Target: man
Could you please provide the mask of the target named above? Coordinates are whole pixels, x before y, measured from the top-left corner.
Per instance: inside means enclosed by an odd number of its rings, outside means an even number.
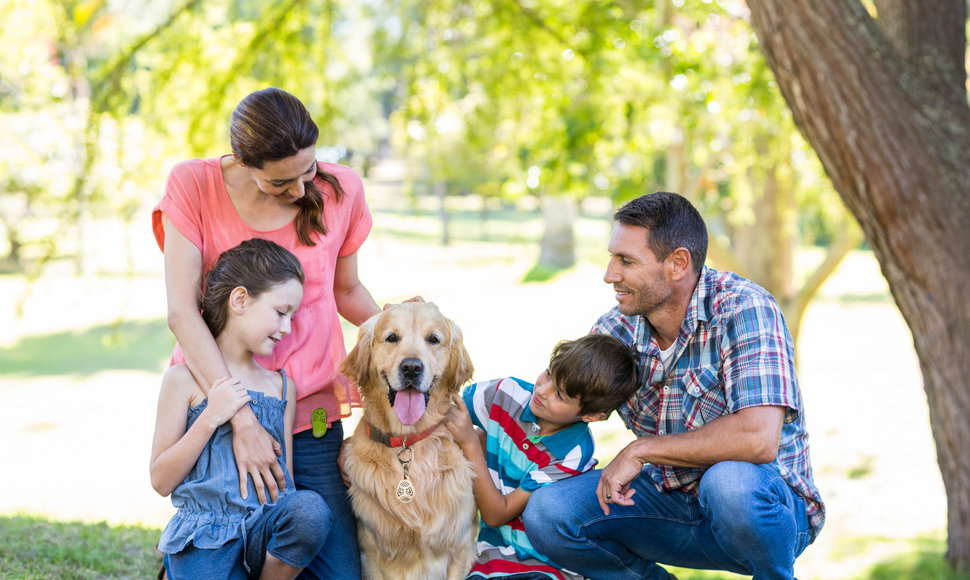
[[[611,258],[603,280],[614,287],[617,306],[598,320],[592,332],[614,335],[630,346],[639,364],[641,387],[618,411],[636,437],[606,467],[537,490],[524,513],[526,531],[534,546],[560,565],[596,580],[673,578],[659,563],[689,568],[726,570],[760,579],[793,578],[794,559],[814,540],[824,523],[824,507],[812,477],[802,401],[795,372],[793,342],[778,304],[765,290],[735,274],[706,268],[707,230],[701,215],[683,196],[660,191],[635,199],[617,210],[609,250]]]

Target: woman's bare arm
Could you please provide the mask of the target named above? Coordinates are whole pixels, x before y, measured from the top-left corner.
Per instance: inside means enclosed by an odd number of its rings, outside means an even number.
[[[188,368],[205,391],[218,380],[230,375],[222,355],[201,315],[199,301],[203,280],[201,251],[166,218],[164,254],[169,327],[181,346]],[[251,409],[245,405],[232,417],[233,433],[233,449],[239,474],[240,491],[243,497],[247,497],[247,480],[251,475],[260,503],[266,503],[268,494],[270,500],[275,500],[281,488],[285,488],[285,477],[276,460],[281,447],[259,424]]]

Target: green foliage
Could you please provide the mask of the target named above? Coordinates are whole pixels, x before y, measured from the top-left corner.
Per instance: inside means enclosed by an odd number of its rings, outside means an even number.
[[[132,220],[147,200],[157,199],[172,160],[228,152],[228,113],[246,93],[271,85],[283,87],[303,98],[321,129],[322,157],[343,161],[373,153],[386,130],[370,71],[367,25],[356,2],[287,0],[270,3],[241,0],[109,3],[103,0],[0,0],[0,9],[14,26],[0,27],[0,122],[7,130],[0,137],[0,234],[0,255],[6,254],[6,269],[23,270],[30,260],[44,261],[59,252],[84,258],[84,229],[89,217],[106,214]]]
[[[155,548],[161,530],[134,526],[110,526],[104,523],[86,524],[75,522],[58,522],[30,516],[0,517],[0,578],[53,579],[155,578],[161,564],[161,558]]]
[[[756,249],[792,247],[800,235],[811,242],[830,243],[834,232],[844,229],[845,212],[807,144],[800,138],[746,20],[746,9],[740,1],[696,2],[563,2],[559,0],[428,2],[393,0],[374,4],[376,73],[386,76],[394,142],[411,162],[413,179],[446,184],[451,195],[470,192],[513,199],[528,195],[606,196],[617,204],[656,189],[672,189],[692,198],[704,214],[720,247],[721,267],[740,269],[777,292],[793,284],[761,275],[774,270],[791,273],[779,256]],[[763,214],[783,217],[765,225]]]
[[[0,137],[0,217],[2,268],[23,271],[56,255],[85,257],[85,230],[92,216],[111,215],[132,221],[160,194],[165,174],[178,159],[227,153],[229,113],[243,95],[272,84],[300,95],[321,127],[320,157],[365,167],[391,143],[407,160],[414,193],[475,194],[507,202],[533,196],[600,197],[618,203],[655,189],[673,189],[691,197],[706,216],[712,232],[712,264],[746,274],[777,295],[796,326],[805,301],[793,289],[815,287],[792,279],[791,250],[799,241],[837,246],[850,226],[813,153],[798,135],[747,22],[741,0],[642,2],[475,0],[375,0],[363,3],[346,0],[234,0],[110,3],[103,0],[0,0],[0,7],[25,25],[0,31],[0,121],[12,130]]]

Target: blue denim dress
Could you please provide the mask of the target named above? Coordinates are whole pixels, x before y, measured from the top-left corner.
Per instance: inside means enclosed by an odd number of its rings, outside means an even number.
[[[166,554],[176,554],[191,544],[200,549],[218,548],[233,540],[246,538],[245,532],[258,520],[268,504],[260,505],[251,477],[249,478],[247,499],[242,498],[239,489],[238,473],[232,447],[232,428],[228,422],[219,427],[210,439],[190,473],[170,496],[177,511],[162,532],[158,550]],[[259,422],[283,447],[283,456],[277,459],[286,477],[286,490],[278,497],[295,488],[284,460],[286,454],[283,416],[286,405],[287,378],[283,370],[283,400],[252,390],[248,391],[252,399],[249,404]],[[207,399],[187,411],[187,429],[196,421],[207,404]]]

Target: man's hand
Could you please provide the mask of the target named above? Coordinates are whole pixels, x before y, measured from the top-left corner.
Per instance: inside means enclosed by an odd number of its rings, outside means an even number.
[[[260,504],[267,503],[267,490],[269,494],[269,501],[275,501],[278,497],[281,489],[285,489],[285,475],[277,460],[282,454],[282,447],[258,422],[250,408],[245,407],[232,418],[233,434],[233,450],[238,470],[241,496],[245,499],[248,494],[247,486],[248,478],[252,477]]]
[[[626,446],[601,472],[600,480],[596,490],[597,499],[605,515],[610,515],[609,504],[613,504],[629,506],[634,504],[632,497],[636,491],[629,488],[629,484],[640,474],[644,464],[637,456],[635,447],[639,441],[635,441]]]

